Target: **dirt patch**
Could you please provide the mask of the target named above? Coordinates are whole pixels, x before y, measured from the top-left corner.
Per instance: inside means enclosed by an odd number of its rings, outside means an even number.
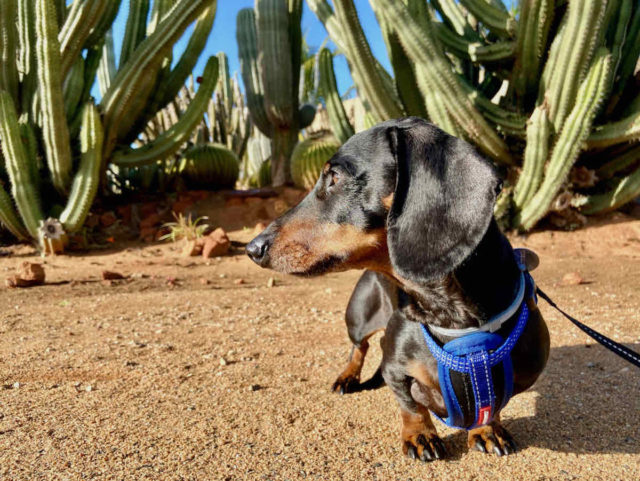
[[[210,259],[180,257],[181,244],[135,244],[122,249],[39,259],[29,247],[12,248],[0,260],[0,274],[6,278],[25,261],[43,263],[47,284],[22,290],[0,287],[0,478],[9,480],[62,479],[503,479],[640,479],[640,436],[637,423],[640,410],[638,371],[596,344],[541,302],[552,336],[551,360],[542,379],[528,392],[514,398],[504,412],[505,424],[522,447],[518,455],[502,458],[466,451],[464,434],[437,425],[453,458],[426,465],[405,459],[400,452],[398,408],[388,388],[339,397],[329,388],[343,367],[350,349],[342,316],[359,271],[311,279],[294,278],[259,269],[236,247],[228,257]],[[541,264],[534,274],[539,285],[570,313],[614,339],[640,349],[640,221],[615,215],[574,233],[542,232],[512,239],[514,245],[532,248],[540,255]],[[228,230],[232,243],[247,242],[254,234],[253,223],[271,218],[277,207],[274,198],[270,212],[258,212],[248,220],[241,220],[242,207],[232,217],[235,225],[226,225],[222,214],[214,223]],[[381,356],[375,340],[365,367],[365,377],[373,373]],[[574,286],[561,283],[566,273],[576,273],[584,281]],[[119,272],[125,279],[102,280],[102,271]]]

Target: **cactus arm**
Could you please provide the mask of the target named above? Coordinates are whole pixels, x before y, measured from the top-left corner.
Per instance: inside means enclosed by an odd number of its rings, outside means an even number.
[[[379,22],[388,55],[394,74],[394,80],[397,93],[404,110],[408,115],[417,116],[424,118],[428,116],[423,98],[419,89],[415,73],[415,69],[405,52],[397,35],[392,26],[387,23],[385,17],[380,12],[374,11]]]
[[[203,11],[196,22],[193,32],[189,39],[188,43],[178,61],[167,77],[159,87],[159,91],[164,93],[162,101],[154,106],[153,110],[157,110],[167,105],[177,94],[180,88],[185,82],[190,73],[192,72],[199,58],[205,47],[208,38],[212,30],[216,14],[217,2],[213,1],[209,7]]]
[[[84,89],[84,60],[82,56],[78,56],[69,74],[67,75],[63,85],[63,93],[64,105],[67,121],[71,122],[76,111]]]
[[[621,5],[619,9],[619,15],[615,26],[615,30],[611,49],[612,53],[613,63],[611,81],[613,85],[616,75],[623,53],[623,48],[626,42],[626,36],[629,23],[631,19],[633,6],[632,4],[632,0],[621,0]]]
[[[521,137],[525,135],[526,118],[517,113],[506,110],[500,106],[492,102],[488,99],[478,90],[463,82],[463,87],[467,90],[469,98],[479,111],[489,120],[500,128],[504,132],[510,135]]]
[[[129,0],[129,12],[127,18],[124,37],[119,60],[119,65],[124,66],[132,55],[140,43],[145,39],[146,31],[147,18],[150,6],[150,0]]]
[[[293,73],[292,62],[287,54],[291,49],[289,34],[289,19],[287,3],[280,0],[257,0],[256,5],[256,12],[258,43],[264,67],[261,72],[264,88],[265,103],[267,116],[275,127],[289,127],[293,125],[294,114],[296,110],[290,90],[287,86],[294,86],[297,94],[297,85],[293,83]],[[272,67],[277,65],[277,69]]]
[[[4,0],[0,2],[0,89],[7,91],[17,104],[19,99],[18,94],[18,84],[19,78],[17,66],[18,36],[18,32],[16,28],[18,7],[15,0]]]
[[[299,102],[298,92],[300,88],[295,88],[300,86],[300,80],[302,56],[302,47],[303,41],[301,28],[302,8],[302,0],[288,0],[288,26],[289,42],[291,49],[292,86],[294,86],[295,101],[296,107]]]
[[[252,121],[261,132],[268,137],[271,137],[272,127],[268,119],[264,105],[264,88],[262,79],[260,73],[260,62],[258,55],[257,36],[255,18],[255,13],[253,9],[248,8],[240,10],[237,17],[237,27],[236,31],[241,70],[242,76],[246,91],[247,103],[250,113]]]
[[[99,20],[91,32],[85,43],[85,48],[89,48],[102,43],[104,36],[108,30],[110,30],[115,19],[119,11],[122,0],[108,0],[106,8]]]
[[[219,68],[218,81],[218,86],[215,94],[220,96],[223,109],[227,118],[230,119],[233,107],[233,100],[231,84],[231,80],[229,72],[228,58],[224,52],[219,52],[217,55]]]
[[[425,66],[416,65],[416,71],[420,89],[423,93],[430,120],[451,135],[459,137],[464,137],[464,132],[456,122],[448,111],[446,106],[446,102],[441,95],[430,86],[428,74],[424,72]]]
[[[319,58],[320,79],[322,94],[324,98],[333,134],[338,139],[340,143],[344,143],[355,133],[349,121],[337,89],[337,85],[333,68],[333,56],[327,48],[323,48],[318,54]]]
[[[608,88],[609,76],[611,68],[611,57],[607,49],[603,47],[597,51],[596,56],[586,78],[582,83],[577,94],[577,101],[558,136],[545,172],[545,177],[539,189],[516,217],[516,224],[525,229],[529,229],[541,218],[545,215],[557,193],[566,179],[570,170],[578,156],[588,135],[594,118],[597,113]]]
[[[480,37],[471,27],[467,19],[465,14],[458,3],[454,0],[430,0],[429,4],[432,4],[435,10],[439,13],[442,18],[444,23],[451,27],[458,35],[465,37],[470,40],[478,40]]]
[[[21,82],[20,101],[20,110],[23,112],[30,112],[34,101],[34,97],[36,90],[36,73],[35,48],[36,39],[35,34],[35,6],[33,0],[18,0],[18,27],[20,47],[18,50],[18,56],[19,74]]]
[[[66,19],[67,15],[67,11],[66,0],[53,0],[53,5],[54,3],[55,10],[51,10],[55,15],[57,25],[63,25]]]
[[[99,114],[94,104],[90,101],[83,107],[82,124],[80,135],[81,158],[78,170],[74,178],[70,194],[65,208],[60,216],[60,221],[63,225],[66,232],[71,233],[78,231],[82,226],[97,192],[100,181],[100,176],[102,160],[102,152],[103,132]]]
[[[517,22],[510,14],[501,8],[497,7],[482,0],[460,0],[460,3],[470,11],[484,26],[497,35],[510,37],[514,37],[517,27]]]
[[[611,211],[633,200],[640,195],[640,167],[635,171],[621,179],[615,187],[611,191],[600,194],[592,195],[573,203],[580,208],[584,214],[593,214]]]
[[[511,41],[502,41],[492,44],[485,44],[478,42],[471,42],[453,32],[444,23],[434,24],[436,34],[444,46],[461,58],[477,62],[487,63],[492,62],[501,62],[513,58],[516,44]]]
[[[70,180],[72,166],[68,127],[64,109],[61,72],[60,49],[57,34],[58,30],[53,3],[48,0],[36,0],[36,19],[38,89],[39,103],[42,121],[42,131],[47,161],[55,188],[61,193],[67,192]]]
[[[185,111],[174,125],[152,141],[139,148],[114,152],[111,161],[120,167],[134,167],[151,164],[160,159],[164,159],[176,152],[189,137],[202,118],[212,95],[217,81],[218,71],[217,58],[212,55],[207,62],[203,75],[203,80],[196,94]]]
[[[604,147],[624,142],[640,140],[640,111],[637,112],[618,121],[596,127],[588,139],[588,143],[589,147]]]
[[[20,240],[27,240],[29,235],[22,224],[15,209],[11,198],[0,182],[0,226],[4,226],[8,230],[16,237]]]
[[[618,68],[617,81],[613,90],[614,92],[607,110],[608,113],[612,112],[615,108],[625,91],[628,81],[632,79],[634,71],[640,56],[640,8],[636,7],[634,13],[627,30],[625,39],[620,52],[621,55]]]
[[[560,131],[565,119],[576,101],[576,85],[580,85],[590,64],[597,45],[596,42],[603,27],[603,20],[606,9],[606,0],[592,0],[584,4],[580,2],[569,2],[566,28],[562,35],[561,44],[557,52],[558,57],[551,75],[550,85],[546,95],[549,107],[549,116],[554,126],[556,133]]]
[[[379,5],[390,23],[403,26],[398,32],[402,43],[406,50],[408,55],[416,65],[420,64],[424,67],[421,71],[425,75],[430,75],[429,85],[436,90],[446,104],[448,111],[464,131],[466,137],[474,142],[482,150],[498,162],[509,164],[514,163],[506,145],[469,100],[462,86],[452,70],[434,34],[430,19],[426,18],[415,19],[403,3],[390,0],[375,0]]]
[[[82,93],[78,102],[78,106],[69,127],[70,133],[72,138],[77,138],[79,130],[81,126],[83,107],[89,100],[91,96],[91,91],[99,65],[102,53],[102,45],[94,45],[88,49],[84,63],[84,77]]]
[[[31,176],[32,171],[29,167],[29,162],[20,133],[17,115],[11,95],[5,91],[0,91],[0,136],[5,161],[5,165],[11,184],[11,191],[19,213],[29,235],[33,238],[37,238],[39,222],[43,219],[38,193],[34,187],[35,183]]]
[[[166,14],[170,9],[174,2],[174,0],[153,0],[152,3],[150,18],[147,28],[146,35],[148,36],[152,34],[155,30],[160,22]]]
[[[636,145],[629,150],[617,156],[600,167],[596,172],[597,177],[600,179],[608,179],[617,174],[617,173],[626,169],[635,163],[640,160],[640,145]]]
[[[549,145],[551,133],[546,104],[543,104],[535,109],[528,122],[526,132],[526,137],[527,143],[525,149],[523,167],[515,187],[513,199],[515,207],[519,211],[533,196],[539,188],[543,178],[544,168],[549,152]]]
[[[106,10],[109,0],[86,0],[82,2],[78,1],[74,1],[68,16],[58,35],[58,39],[60,43],[61,71],[61,78],[64,79],[72,68],[91,32],[98,23]]]
[[[101,96],[104,96],[108,90],[116,74],[116,70],[114,46],[112,29],[109,29],[105,35],[105,40],[102,49],[102,53],[98,70],[98,83]]]
[[[514,89],[521,99],[534,92],[538,83],[541,59],[546,48],[549,31],[553,20],[555,8],[555,0],[534,0],[520,3],[522,10],[520,14],[519,25],[516,37],[516,59],[514,67],[513,82]]]
[[[170,54],[172,46],[182,34],[189,24],[193,22],[202,12],[206,8],[211,5],[211,0],[179,0],[167,14],[152,35],[148,37],[140,44],[126,64],[120,68],[109,89],[102,100],[105,134],[104,146],[106,159],[116,145],[118,138],[130,135],[130,129],[144,108],[154,86],[157,73],[161,68],[165,58]]]
[[[401,117],[403,112],[389,78],[382,74],[383,69],[373,56],[359,21],[356,9],[353,0],[344,0],[343,2],[334,2],[335,14],[343,29],[343,35],[347,48],[344,52],[348,59],[350,64],[358,73],[356,83],[361,90],[371,110],[377,121]]]
[[[374,116],[377,121],[400,117],[402,113],[401,105],[395,94],[392,83],[388,77],[382,73],[384,70],[373,56],[358,20],[357,14],[352,0],[347,0],[335,3],[336,11],[335,13],[326,0],[307,0],[307,4],[324,25],[332,40],[345,55],[350,66],[350,71],[366,109]]]

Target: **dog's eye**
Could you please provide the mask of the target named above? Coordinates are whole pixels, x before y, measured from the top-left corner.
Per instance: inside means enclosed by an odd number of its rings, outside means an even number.
[[[331,170],[329,173],[329,187],[333,186],[338,183],[340,179],[340,175],[335,171]]]

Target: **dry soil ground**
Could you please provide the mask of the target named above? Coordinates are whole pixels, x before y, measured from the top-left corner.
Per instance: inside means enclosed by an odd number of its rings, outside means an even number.
[[[0,287],[0,480],[72,479],[208,480],[213,479],[401,479],[524,479],[640,479],[640,379],[638,370],[601,348],[544,304],[540,304],[552,334],[552,352],[546,373],[530,391],[515,398],[504,411],[505,424],[518,441],[522,451],[505,459],[466,450],[464,433],[439,427],[452,458],[426,465],[403,458],[400,451],[398,409],[388,388],[340,397],[328,389],[345,362],[349,347],[342,316],[358,271],[312,279],[293,278],[258,269],[241,253],[213,261],[181,258],[176,246],[138,244],[122,250],[40,259],[27,247],[9,249],[10,256],[0,257],[0,273],[4,277],[25,260],[45,263],[47,285],[23,290]],[[640,349],[640,221],[616,217],[574,233],[544,232],[513,240],[513,244],[535,248],[543,261],[535,274],[536,281],[569,312],[615,339]],[[99,278],[106,268],[132,277],[106,286]],[[586,282],[579,285],[562,285],[563,275],[576,271]],[[364,373],[372,374],[380,357],[379,349],[373,349]],[[248,241],[251,232],[233,231],[232,239]],[[267,287],[269,277],[275,277],[275,286]]]

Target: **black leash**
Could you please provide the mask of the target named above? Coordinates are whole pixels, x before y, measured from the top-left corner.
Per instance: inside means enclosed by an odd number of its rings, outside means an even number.
[[[579,328],[602,345],[627,361],[639,368],[640,368],[640,354],[588,327],[559,308],[540,288],[536,287],[537,294]]]

